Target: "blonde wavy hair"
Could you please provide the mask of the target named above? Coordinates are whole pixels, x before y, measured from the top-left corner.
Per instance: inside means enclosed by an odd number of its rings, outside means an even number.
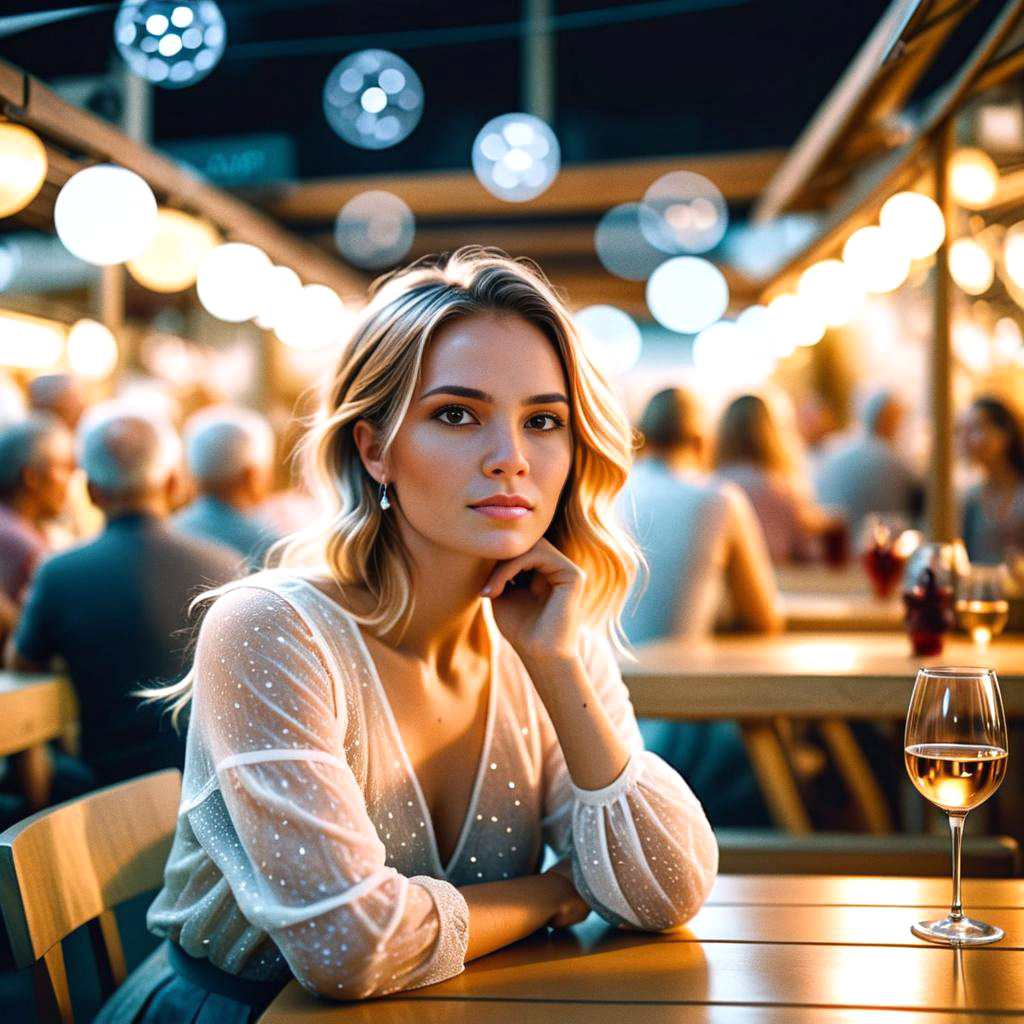
[[[371,598],[368,610],[352,617],[376,632],[403,632],[415,607],[409,559],[393,517],[380,508],[378,484],[365,469],[353,437],[355,423],[363,419],[375,426],[384,457],[393,442],[413,399],[426,349],[441,327],[457,318],[484,313],[522,317],[549,338],[561,361],[569,389],[572,460],[569,476],[546,538],[587,574],[582,613],[587,624],[605,633],[616,647],[623,649],[620,614],[641,560],[632,539],[617,523],[612,503],[628,477],[632,459],[632,433],[624,412],[606,377],[588,356],[568,311],[538,267],[493,249],[464,246],[447,257],[426,259],[378,280],[323,393],[321,404],[298,449],[303,472],[323,511],[311,525],[274,545],[267,562],[278,567],[326,567],[339,585],[361,587]],[[192,672],[178,684],[145,692],[145,697],[168,699],[175,720],[191,698]],[[199,601],[217,597],[226,587],[201,595]]]

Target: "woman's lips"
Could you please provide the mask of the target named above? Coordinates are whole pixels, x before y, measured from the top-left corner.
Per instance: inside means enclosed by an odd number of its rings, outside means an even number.
[[[521,518],[528,514],[531,510],[523,506],[491,505],[477,505],[470,508],[492,518],[502,520],[512,520]]]

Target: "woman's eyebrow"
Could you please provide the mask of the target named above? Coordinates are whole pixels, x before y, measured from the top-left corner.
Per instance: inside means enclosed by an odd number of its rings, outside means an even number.
[[[494,397],[483,391],[458,385],[441,385],[421,395],[419,400],[424,400],[429,397],[439,394],[446,394],[478,400],[490,404],[494,404]],[[558,403],[569,404],[565,394],[554,392],[530,396],[522,401],[522,405],[532,405]]]

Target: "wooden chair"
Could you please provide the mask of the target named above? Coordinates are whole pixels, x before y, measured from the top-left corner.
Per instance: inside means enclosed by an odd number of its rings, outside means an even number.
[[[73,1024],[73,1014],[61,940],[86,923],[100,976],[100,987],[105,999],[125,978],[125,959],[113,908],[125,901],[159,886],[175,829],[181,782],[180,771],[171,769],[145,775],[35,814],[0,834],[0,904],[17,967],[31,968],[38,1019],[45,1024]]]

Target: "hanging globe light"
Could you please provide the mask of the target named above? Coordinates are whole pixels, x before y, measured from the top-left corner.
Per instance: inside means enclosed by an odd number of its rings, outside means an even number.
[[[941,209],[931,198],[919,193],[904,191],[891,196],[882,206],[879,218],[881,227],[897,245],[901,247],[911,259],[922,259],[931,255],[939,248],[945,237],[945,222]]]
[[[895,290],[907,279],[910,267],[910,257],[902,247],[894,245],[884,230],[877,226],[867,226],[854,232],[843,246],[842,261],[848,268],[857,282],[865,291],[880,294]]]
[[[133,72],[153,84],[166,88],[183,88],[194,84],[207,76],[221,59],[226,44],[226,25],[222,14],[215,0],[123,0],[114,23],[114,40],[119,53]]]
[[[412,211],[402,199],[387,191],[373,190],[358,194],[347,202],[338,213],[335,223],[335,242],[340,253],[352,264],[367,269],[378,269],[394,265],[407,255],[415,235],[415,220]]]
[[[991,287],[994,279],[994,264],[987,251],[976,241],[970,238],[961,238],[952,243],[949,253],[949,268],[950,274],[956,283],[962,290],[971,295],[981,295]]]
[[[673,255],[688,253],[704,253],[715,247],[724,236],[728,223],[728,208],[720,190],[709,179],[695,172],[675,171],[662,176],[649,187],[644,196],[640,217],[641,229],[649,242],[663,252]]]
[[[772,340],[772,351],[778,358],[783,358],[799,347],[810,347],[821,341],[825,334],[827,326],[823,318],[814,308],[803,302],[796,295],[785,293],[775,297],[768,305],[766,329],[768,335]]]
[[[302,350],[319,349],[342,341],[349,319],[342,300],[333,290],[326,286],[317,284],[310,284],[303,287],[279,319],[275,328],[276,335],[283,343],[291,348]]]
[[[573,319],[583,339],[587,352],[596,363],[613,376],[627,372],[639,359],[642,351],[642,337],[639,327],[629,315],[620,309],[609,305],[592,305],[577,312]]]
[[[511,113],[492,118],[478,133],[472,148],[472,162],[475,175],[484,187],[499,199],[512,202],[528,201],[543,193],[556,178],[560,167],[560,147],[554,132],[543,120],[527,113]]]
[[[287,266],[275,266],[263,275],[260,300],[255,322],[261,328],[267,330],[274,329],[283,318],[302,290],[301,281],[297,273]]]
[[[1005,234],[1003,255],[1006,272],[1013,283],[1020,288],[1024,288],[1024,220],[1009,228]]]
[[[830,327],[839,327],[847,324],[859,313],[864,301],[864,292],[846,265],[839,260],[827,259],[811,265],[802,273],[797,286],[797,298],[810,308]]]
[[[45,147],[36,134],[24,126],[11,122],[0,123],[0,217],[10,216],[25,208],[39,192],[46,178],[48,163]]]
[[[68,179],[58,194],[54,208],[54,224],[60,240],[71,253],[86,262],[95,265],[109,265],[121,263],[140,255],[151,244],[157,228],[157,204],[149,185],[138,174],[113,164],[101,164],[81,170]]]
[[[408,63],[392,52],[380,49],[367,49],[350,55],[338,63],[329,74],[323,89],[323,107],[326,118],[332,129],[345,141],[360,148],[375,150],[391,147],[403,141],[417,127],[423,111],[424,93],[419,77]]]
[[[264,283],[272,265],[266,254],[258,247],[244,243],[225,243],[209,251],[199,264],[196,284],[198,296],[203,307],[213,316],[228,322],[242,322],[250,319],[258,313],[263,296]]]
[[[953,196],[960,205],[973,209],[979,209],[985,207],[995,195],[999,179],[998,169],[992,159],[980,149],[967,147],[958,149],[950,159],[948,170],[949,185]]]
[[[695,367],[704,375],[740,389],[755,388],[764,383],[775,369],[775,359],[771,351],[761,340],[736,322],[720,320],[701,331],[694,340],[692,353]]]
[[[649,278],[646,289],[646,302],[655,320],[669,330],[685,334],[695,334],[721,318],[728,306],[729,298],[728,284],[720,270],[708,261],[699,257],[686,256],[672,258],[661,264]]]
[[[149,246],[141,254],[126,263],[129,272],[138,283],[152,291],[170,293],[182,291],[195,283],[199,265],[205,255],[220,243],[220,239],[215,229],[206,222],[172,208],[160,208],[158,212],[156,232]]]
[[[82,377],[92,380],[104,380],[116,369],[118,359],[118,347],[115,337],[107,326],[89,318],[83,318],[73,324],[67,336],[66,347],[68,361],[73,372]]]

